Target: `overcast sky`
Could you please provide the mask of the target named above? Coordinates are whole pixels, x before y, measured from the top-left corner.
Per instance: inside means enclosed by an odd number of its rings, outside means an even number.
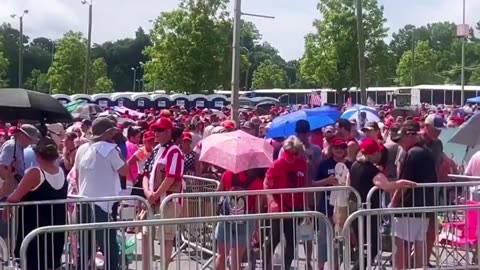
[[[264,40],[269,42],[280,51],[281,56],[288,60],[299,58],[304,52],[304,36],[313,30],[312,23],[314,19],[319,18],[319,13],[316,9],[317,0],[243,0],[243,11],[248,12],[275,16],[274,20],[255,18],[246,18],[254,21],[263,36]],[[0,0],[0,22],[10,22],[17,29],[19,20],[12,20],[9,14],[20,13],[27,8],[30,12],[24,19],[24,33],[31,37],[43,36],[50,38],[59,38],[68,30],[87,32],[88,8],[82,5],[80,0]],[[93,41],[97,43],[128,37],[133,37],[135,30],[140,26],[147,30],[151,29],[150,19],[156,18],[163,11],[170,11],[178,5],[179,0],[94,0],[94,12]],[[429,22],[442,21],[452,21],[456,23],[461,23],[462,17],[462,0],[379,0],[380,4],[384,5],[386,19],[390,34],[407,24],[421,25]],[[467,0],[467,23],[472,25],[479,20],[480,0]],[[228,9],[233,12],[231,4]]]

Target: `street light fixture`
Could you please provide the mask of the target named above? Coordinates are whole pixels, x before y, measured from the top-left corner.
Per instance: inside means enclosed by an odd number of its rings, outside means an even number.
[[[248,13],[241,12],[241,0],[235,0],[234,7],[234,12],[233,35],[232,54],[233,58],[232,63],[232,78],[231,82],[232,100],[232,119],[238,127],[239,123],[239,117],[238,119],[239,112],[239,107],[240,69],[240,52],[241,48],[240,46],[241,24],[241,15],[273,19],[276,17],[270,16],[260,15]]]
[[[133,84],[132,91],[135,92],[136,86],[136,72],[139,67],[131,67],[131,69],[133,72]]]
[[[89,6],[89,18],[88,27],[87,48],[85,68],[84,81],[83,89],[85,94],[88,94],[88,82],[89,68],[90,62],[91,48],[91,44],[92,24],[93,4],[93,0],[81,0],[81,4],[85,5],[88,4]]]
[[[21,88],[23,87],[22,76],[23,78],[23,17],[30,12],[26,8],[21,15],[13,14],[9,16],[13,19],[17,17],[19,18],[19,26],[20,30],[19,43],[19,68],[18,73],[19,71],[18,78],[18,87]]]

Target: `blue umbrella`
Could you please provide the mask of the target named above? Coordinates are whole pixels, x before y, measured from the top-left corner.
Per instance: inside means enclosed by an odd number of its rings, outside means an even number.
[[[270,127],[266,136],[267,138],[286,137],[290,136],[295,134],[295,128],[297,120],[307,120],[310,124],[311,130],[321,128],[334,123],[340,116],[340,112],[336,108],[326,107],[319,107],[319,108],[299,110],[276,118],[273,121]]]
[[[480,96],[477,97],[473,98],[471,98],[467,99],[467,102],[474,103],[480,103]]]
[[[353,120],[351,119],[359,120],[360,118],[359,116],[361,112],[365,112],[366,114],[367,121],[378,122],[380,121],[377,112],[375,108],[368,107],[366,106],[356,105],[352,107],[347,109],[341,116],[341,118],[346,119]]]

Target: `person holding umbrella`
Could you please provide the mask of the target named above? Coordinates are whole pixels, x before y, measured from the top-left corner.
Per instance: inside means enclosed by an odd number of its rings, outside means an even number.
[[[40,132],[33,125],[27,124],[23,124],[15,133],[12,139],[5,142],[0,150],[0,176],[4,181],[4,182],[0,191],[0,198],[7,196],[15,189],[19,181],[24,175],[25,170],[24,149],[33,144],[37,143],[40,138]],[[9,173],[13,170],[13,174]]]

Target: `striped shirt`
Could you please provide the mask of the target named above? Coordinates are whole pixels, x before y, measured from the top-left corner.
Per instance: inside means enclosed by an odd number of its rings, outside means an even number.
[[[166,192],[167,196],[173,193],[182,192],[183,188],[184,155],[183,154],[179,147],[173,144],[167,144],[159,149],[153,165],[153,169],[151,172],[149,179],[149,187],[151,190],[155,190],[159,187],[161,183],[166,177],[172,177],[175,181],[170,190]],[[155,179],[160,179],[160,183],[156,183]],[[169,191],[175,188],[180,191]],[[157,175],[157,171],[162,174],[159,176]]]

